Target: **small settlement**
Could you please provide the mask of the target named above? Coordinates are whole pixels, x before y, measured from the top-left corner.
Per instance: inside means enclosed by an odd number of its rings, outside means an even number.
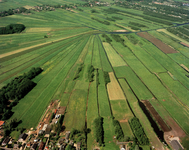
[[[63,128],[62,122],[64,117],[65,107],[58,106],[60,105],[59,100],[56,100],[49,105],[45,113],[39,123],[36,129],[32,128],[29,130],[23,132],[25,133],[20,134],[20,135],[17,141],[16,141],[10,138],[12,137],[7,137],[3,139],[3,135],[1,138],[3,140],[1,144],[1,148],[5,147],[7,148],[25,150],[37,150],[35,149],[42,150],[50,150],[55,148],[60,150],[64,150],[68,146],[75,146],[76,150],[80,150],[80,147],[81,143],[79,142],[76,144],[74,144],[74,141],[69,139],[70,133],[70,131],[66,131],[62,130]],[[0,127],[2,128],[5,123],[3,122],[5,121],[0,121]],[[62,126],[59,128],[57,127]],[[9,146],[12,145],[12,147]]]

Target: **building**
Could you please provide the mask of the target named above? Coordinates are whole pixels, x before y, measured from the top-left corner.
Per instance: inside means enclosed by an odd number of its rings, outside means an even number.
[[[18,142],[22,142],[26,139],[28,135],[24,133],[22,133],[19,137]]]
[[[70,140],[69,145],[73,146],[74,145],[74,141],[72,140]]]
[[[66,146],[66,143],[64,143],[60,146],[59,150],[65,150]]]
[[[42,141],[39,146],[38,150],[43,150],[43,149],[45,145],[44,141],[43,143]]]
[[[4,121],[0,121],[0,129],[3,125],[4,127],[5,122]]]
[[[62,138],[59,139],[59,143],[61,146],[64,142],[64,139]]]
[[[180,144],[177,140],[172,140],[170,143],[173,149],[174,150],[184,150]]]
[[[3,146],[7,145],[10,139],[8,138],[10,137],[6,137],[2,143],[2,147]]]
[[[50,134],[51,130],[51,126],[49,125],[47,125],[45,132],[45,134]]]
[[[36,149],[38,145],[37,143],[34,143],[32,146],[31,150],[36,150]]]
[[[71,131],[67,131],[66,133],[65,140],[66,138],[66,143],[68,143],[70,132]]]

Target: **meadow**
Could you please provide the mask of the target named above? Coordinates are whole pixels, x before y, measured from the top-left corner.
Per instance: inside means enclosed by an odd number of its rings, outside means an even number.
[[[114,6],[77,7],[84,11],[72,8],[71,10],[59,8],[55,8],[55,11],[47,11],[43,10],[39,12],[31,10],[32,14],[15,14],[4,17],[0,17],[1,26],[5,26],[13,23],[20,23],[25,25],[26,29],[21,33],[17,33],[5,35],[0,35],[0,89],[16,77],[27,72],[33,67],[41,67],[43,72],[31,80],[38,84],[10,110],[14,113],[7,122],[15,118],[22,121],[17,128],[35,129],[45,111],[50,103],[55,100],[60,100],[60,106],[66,107],[63,123],[67,132],[74,128],[80,130],[86,127],[92,130],[87,135],[87,147],[89,149],[100,147],[95,140],[95,129],[93,121],[99,116],[103,117],[104,139],[104,147],[100,148],[105,150],[120,149],[114,140],[115,133],[115,129],[113,125],[113,119],[118,120],[125,135],[133,139],[134,135],[129,123],[130,119],[137,117],[142,125],[146,134],[150,141],[150,145],[145,146],[139,145],[142,149],[147,150],[152,146],[162,150],[164,146],[154,131],[153,127],[138,103],[142,100],[148,100],[164,121],[174,129],[170,122],[176,123],[185,134],[185,136],[175,135],[181,138],[187,144],[186,136],[189,135],[189,93],[188,70],[189,66],[188,53],[189,48],[181,44],[181,42],[187,43],[188,42],[172,34],[166,30],[167,25],[149,20],[144,17],[146,15],[139,15],[144,11]],[[22,0],[16,1],[12,0],[10,1],[1,3],[0,10],[2,11],[23,6],[34,6],[46,4],[54,5],[52,1],[37,1],[27,2]],[[139,35],[145,31],[155,39],[159,40],[167,46],[174,49],[175,53],[165,53],[148,40]],[[77,2],[83,4],[83,1],[56,1],[56,4],[72,4]],[[18,138],[19,132],[15,131],[10,134],[14,139]],[[104,73],[108,72],[110,82],[106,84]],[[92,76],[92,80],[89,79],[89,69],[92,65],[93,69]],[[82,65],[82,69],[78,74],[76,79],[77,70]],[[119,39],[117,40],[113,34],[119,35]],[[102,35],[104,34],[109,37],[109,41]],[[113,12],[110,8],[117,10]],[[133,27],[139,28],[137,31]]]

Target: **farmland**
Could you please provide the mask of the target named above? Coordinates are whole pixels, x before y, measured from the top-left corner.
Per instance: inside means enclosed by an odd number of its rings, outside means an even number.
[[[189,127],[189,64],[188,19],[184,13],[189,11],[184,8],[179,9],[181,17],[180,20],[175,11],[172,15],[163,4],[161,10],[158,5],[153,3],[152,6],[144,2],[141,2],[137,4],[117,2],[110,0],[106,3],[102,2],[68,1],[69,0],[52,2],[54,1],[35,0],[31,2],[27,2],[22,0],[10,2],[2,0],[0,8],[0,26],[4,27],[10,24],[23,24],[26,28],[21,33],[7,34],[0,34],[0,85],[1,91],[5,96],[0,95],[3,103],[0,107],[0,116],[2,120],[9,124],[15,119],[21,122],[15,128],[11,129],[9,134],[13,139],[17,140],[21,129],[26,133],[30,130],[38,129],[39,122],[53,103],[58,103],[58,106],[65,109],[61,125],[61,133],[56,135],[53,139],[58,139],[65,138],[65,134],[69,131],[76,131],[82,136],[76,140],[74,139],[76,145],[80,141],[85,143],[87,147],[82,147],[90,150],[94,148],[98,149],[108,150],[113,149],[118,150],[120,146],[119,142],[123,142],[132,149],[138,146],[142,149],[147,150],[153,147],[159,150],[162,150],[172,146],[169,142],[171,136],[178,137],[185,148],[189,148],[188,144]],[[37,84],[30,92],[20,99],[9,99],[4,106],[5,101],[11,94],[10,89],[6,89],[6,85],[19,76],[27,74],[33,67],[40,67],[43,71],[30,80]],[[132,127],[131,120],[138,117],[141,130],[149,140],[149,144],[141,144],[136,129]],[[102,119],[101,125],[97,127],[95,123],[98,117]],[[15,11],[21,8],[21,6],[29,10],[21,13]],[[158,16],[164,11],[168,12],[162,18]],[[99,141],[97,136],[98,130],[100,130],[101,142]],[[154,13],[152,8],[159,8],[159,12]],[[158,131],[165,134],[160,138]],[[15,9],[13,15],[9,9]],[[54,143],[53,148],[59,149]],[[176,11],[176,8],[170,7],[170,9]],[[151,15],[146,13],[151,11]],[[118,136],[122,137],[118,141]],[[50,141],[48,145],[53,144]],[[144,102],[144,106],[140,105]],[[6,119],[5,114],[8,114]],[[5,106],[8,110],[4,109]]]

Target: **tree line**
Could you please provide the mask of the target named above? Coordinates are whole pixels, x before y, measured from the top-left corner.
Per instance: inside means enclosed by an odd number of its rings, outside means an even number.
[[[19,33],[23,31],[26,27],[22,24],[11,24],[9,25],[5,26],[7,27],[0,27],[0,34],[8,34]]]
[[[148,145],[149,144],[149,140],[145,133],[143,128],[141,124],[140,123],[139,119],[135,117],[134,117],[130,120],[129,124],[130,122],[131,129],[132,129],[134,134],[137,139],[139,144],[142,145]]]
[[[95,135],[96,142],[98,142],[100,146],[103,146],[104,144],[104,135],[103,122],[103,118],[99,116],[99,117],[94,120]]]
[[[11,114],[11,108],[16,105],[21,98],[22,98],[30,91],[35,87],[35,86],[37,84],[30,80],[32,79],[40,73],[42,72],[42,69],[38,67],[36,68],[32,68],[28,73],[24,73],[24,74],[15,78],[6,85],[1,88],[0,91],[0,104],[1,102],[0,109],[0,113],[4,115],[0,115],[0,118],[2,118],[2,120],[5,120],[9,118]],[[10,103],[9,99],[13,101]]]
[[[25,13],[30,13],[30,10],[27,9],[23,7],[20,7],[15,9],[11,9],[4,11],[0,12],[0,16],[3,17],[16,14]]]

